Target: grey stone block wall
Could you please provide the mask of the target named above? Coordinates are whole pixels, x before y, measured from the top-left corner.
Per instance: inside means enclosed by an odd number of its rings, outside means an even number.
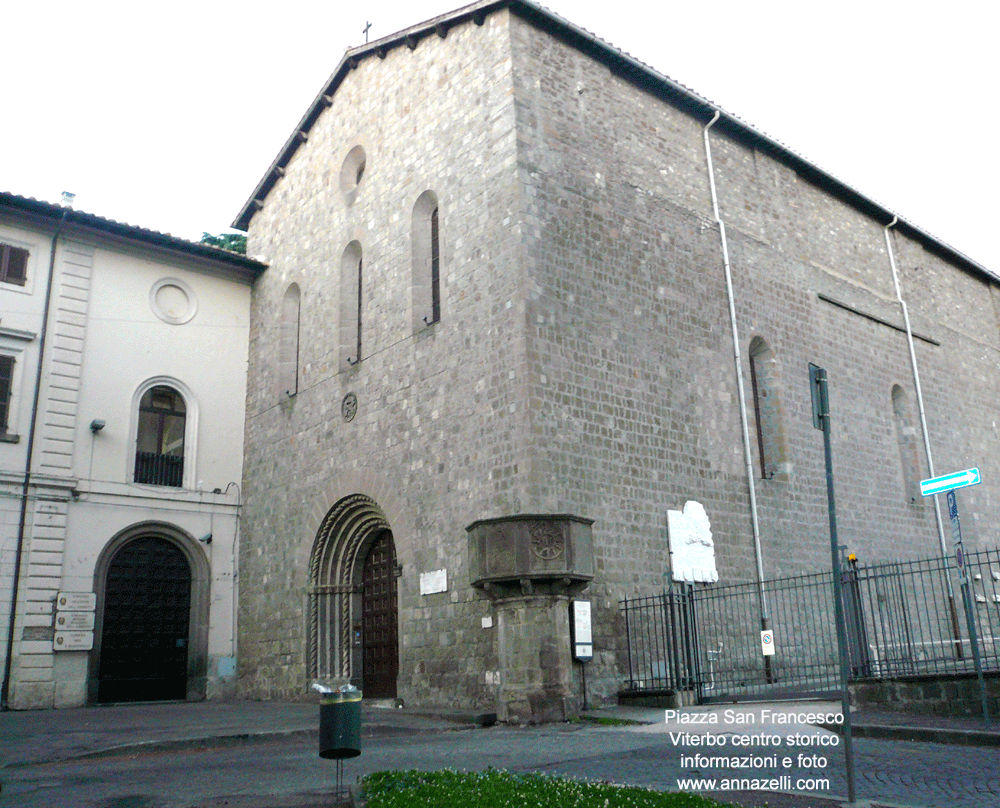
[[[469,25],[423,40],[413,52],[403,47],[361,63],[344,84],[252,224],[248,251],[266,256],[272,267],[255,289],[247,437],[245,531],[243,539],[240,674],[247,695],[306,696],[306,600],[309,555],[321,515],[343,495],[364,492],[390,513],[399,564],[400,696],[443,705],[494,704],[497,684],[493,629],[481,625],[492,609],[471,586],[466,559],[466,526],[481,516],[505,514],[520,506],[511,485],[521,458],[516,438],[525,410],[510,385],[523,371],[523,341],[515,148],[505,15],[494,15],[481,27]],[[411,313],[411,214],[418,197],[428,189],[437,195],[440,204],[442,322],[414,331]],[[356,239],[363,251],[364,353],[360,364],[346,370],[339,365],[339,261],[345,246]],[[300,392],[291,399],[274,396],[280,304],[288,283],[301,286]],[[367,153],[365,173],[349,205],[339,188],[340,163],[358,142]],[[447,568],[448,592],[420,596],[419,574]],[[358,415],[349,423],[341,416],[341,400],[352,391],[358,396]]]
[[[533,377],[532,436],[537,449],[532,509],[581,512],[594,520],[595,563],[602,574],[590,590],[607,607],[625,592],[656,591],[668,569],[665,511],[697,498],[712,518],[722,584],[753,578],[748,506],[719,232],[712,215],[702,125],[563,44],[516,20],[513,29],[519,139],[529,232],[536,239],[527,256],[530,297],[525,325]],[[767,156],[713,132],[711,139],[721,215],[728,232],[752,440],[754,425],[747,355],[752,338],[763,337],[775,352],[791,469],[787,479],[756,480],[765,576],[776,577],[829,568],[829,550],[821,434],[812,427],[807,367],[813,361],[830,371],[841,540],[862,558],[892,559],[936,555],[940,548],[931,502],[912,501],[905,488],[891,402],[892,385],[901,385],[916,412],[913,376],[882,225],[839,201]],[[975,440],[996,441],[992,416],[981,405],[996,396],[997,327],[991,284],[893,234],[894,249],[915,329],[940,344],[916,340],[937,472],[994,464],[994,455]],[[996,484],[959,495],[979,524],[983,499],[996,505]],[[622,647],[613,609],[603,608],[602,645]],[[996,527],[986,537],[977,523],[969,529],[979,546],[996,546]]]
[[[492,706],[503,689],[495,606],[470,586],[465,527],[477,520],[523,513],[570,513],[593,520],[595,579],[583,595],[594,603],[595,657],[586,674],[591,703],[612,697],[622,683],[622,631],[617,599],[656,591],[669,580],[666,511],[699,500],[712,521],[721,584],[754,579],[754,559],[726,287],[700,121],[503,9],[485,18],[358,62],[251,223],[249,251],[271,263],[254,293],[241,576],[240,665],[244,694],[288,697],[305,694],[307,559],[322,515],[344,495],[366,493],[389,513],[402,570],[400,581],[400,695],[413,702],[454,706]],[[751,437],[754,429],[748,350],[756,336],[773,349],[789,466],[787,476],[756,480],[766,577],[825,570],[829,561],[822,437],[811,425],[807,364],[829,369],[841,539],[866,562],[937,554],[939,542],[931,503],[909,499],[904,483],[890,391],[898,384],[916,407],[912,372],[882,227],[770,157],[714,132],[711,136],[721,216],[727,224]],[[967,546],[996,546],[999,465],[993,404],[999,396],[997,286],[893,234],[902,287],[910,306],[937,474],[979,464],[985,484],[960,495]],[[419,195],[430,189],[440,202],[442,322],[421,329],[412,304],[411,215]],[[355,368],[340,363],[340,256],[352,240],[363,248],[364,356]],[[299,394],[276,397],[281,301],[292,281],[301,287]],[[367,155],[364,177],[349,199],[340,189],[341,167],[350,149],[361,144]],[[420,596],[419,574],[447,568],[448,592]],[[359,399],[357,418],[345,422],[340,403],[352,391]],[[583,685],[576,667],[563,690]]]
[[[982,695],[976,675],[949,675],[920,677],[908,680],[867,681],[854,683],[850,687],[852,704],[861,709],[918,715],[977,718],[982,716]],[[987,674],[984,679],[984,686],[987,709],[993,721],[1000,707],[1000,681],[995,674]]]

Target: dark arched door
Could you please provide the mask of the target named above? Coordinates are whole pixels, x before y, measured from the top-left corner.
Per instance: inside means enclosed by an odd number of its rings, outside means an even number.
[[[394,546],[391,532],[384,530],[376,538],[366,556],[362,574],[362,603],[363,693],[366,698],[395,698],[397,694],[396,686],[398,670],[397,607],[397,584]]]
[[[129,542],[118,551],[110,562],[105,587],[99,670],[98,702],[110,702],[177,700],[186,698],[191,599],[191,569],[185,555],[174,543],[160,537],[142,537]]]

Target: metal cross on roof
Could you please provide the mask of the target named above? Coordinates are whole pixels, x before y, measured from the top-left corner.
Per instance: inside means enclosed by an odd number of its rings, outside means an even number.
[[[370,28],[371,28],[371,23],[367,21],[366,20],[366,24],[363,30],[363,31],[365,35],[365,39],[366,43],[369,41],[369,37],[368,33]]]

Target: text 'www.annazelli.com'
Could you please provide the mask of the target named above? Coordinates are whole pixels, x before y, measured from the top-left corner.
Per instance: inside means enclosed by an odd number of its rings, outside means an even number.
[[[730,778],[708,779],[677,779],[678,790],[689,792],[722,791],[794,791],[815,792],[828,791],[831,785],[828,778],[795,778],[785,775],[772,778]]]

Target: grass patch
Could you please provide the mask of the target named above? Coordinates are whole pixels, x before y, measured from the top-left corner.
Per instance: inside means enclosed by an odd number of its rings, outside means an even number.
[[[652,722],[646,722],[632,719],[605,717],[601,717],[586,715],[576,719],[578,722],[603,726],[628,726],[647,725]]]
[[[582,781],[531,773],[517,774],[502,770],[488,769],[483,772],[462,772],[447,769],[433,772],[407,771],[383,771],[369,775],[363,779],[364,795],[369,808],[455,808],[459,806],[475,806],[479,808],[519,808],[526,806],[569,808],[726,808],[715,801],[691,794],[659,792],[643,788]]]

